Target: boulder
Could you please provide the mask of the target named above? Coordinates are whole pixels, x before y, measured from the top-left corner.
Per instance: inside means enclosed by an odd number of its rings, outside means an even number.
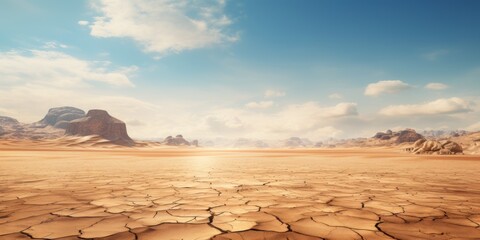
[[[86,136],[93,135],[97,135],[103,138],[111,141],[112,143],[120,145],[130,146],[134,145],[134,142],[128,135],[125,123],[109,115],[107,111],[103,110],[93,109],[95,110],[89,110],[86,116],[69,122],[65,134],[68,135]]]
[[[447,150],[451,152],[452,153],[463,153],[463,150],[462,146],[455,142],[451,141],[446,141],[442,143],[442,148]]]
[[[73,120],[85,117],[85,113],[83,110],[73,107],[58,107],[56,108],[51,108],[48,112],[44,118],[35,124],[34,125],[35,127],[39,127],[52,126],[64,129],[66,129],[68,125],[65,122],[69,122]],[[62,122],[64,122],[63,123],[58,124],[56,123]]]
[[[407,130],[403,130],[398,133],[398,137],[396,141],[397,144],[409,142],[415,142],[420,139],[424,139],[424,137],[420,134],[416,133],[416,131],[412,129],[405,129]]]

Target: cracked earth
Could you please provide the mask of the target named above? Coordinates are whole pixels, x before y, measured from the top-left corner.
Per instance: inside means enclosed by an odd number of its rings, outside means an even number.
[[[0,239],[117,239],[121,240],[180,239],[248,240],[263,239],[480,239],[480,156],[414,156],[403,153],[389,153],[384,150],[283,150],[248,151],[138,149],[126,150],[86,150],[2,149],[0,153]]]

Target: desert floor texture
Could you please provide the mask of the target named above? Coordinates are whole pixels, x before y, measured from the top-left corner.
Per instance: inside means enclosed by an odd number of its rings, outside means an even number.
[[[416,156],[384,149],[370,150],[355,149],[309,150],[249,150],[165,149],[47,149],[23,147],[0,146],[0,239],[117,239],[121,240],[180,239],[244,239],[248,240],[263,239],[480,239],[480,156]]]

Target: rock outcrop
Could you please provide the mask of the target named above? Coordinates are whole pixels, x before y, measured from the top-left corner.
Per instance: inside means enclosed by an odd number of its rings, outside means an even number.
[[[169,146],[189,146],[192,144],[185,139],[184,139],[182,135],[178,135],[175,137],[169,136],[165,138],[163,142],[162,143]],[[198,146],[198,141],[197,144]]]
[[[97,135],[112,142],[112,143],[120,145],[130,146],[134,145],[134,142],[128,135],[125,123],[109,115],[107,111],[103,110],[93,109],[95,110],[89,110],[86,116],[82,118],[76,119],[70,122],[67,127],[65,134],[68,135],[86,136],[93,135]]]
[[[394,132],[390,130],[388,130],[385,132],[380,132],[376,133],[373,137],[375,139],[383,140],[387,141],[388,140],[393,142],[396,144],[407,143],[411,142],[412,143],[420,139],[425,139],[424,136],[423,136],[412,129],[406,129],[398,132]]]
[[[70,121],[85,117],[85,113],[83,110],[73,107],[59,107],[55,108],[51,108],[43,119],[38,122],[34,124],[34,127],[39,127],[52,126],[57,128],[66,129],[68,126]]]
[[[414,144],[412,148],[406,149],[409,151],[415,154],[433,154],[446,155],[459,154],[463,154],[463,150],[462,146],[455,142],[448,140],[444,140],[440,141],[432,140],[418,139]]]
[[[405,129],[407,130],[403,130],[398,133],[398,137],[396,141],[397,144],[411,142],[415,142],[418,140],[424,139],[424,137],[420,134],[416,133],[416,131],[412,129]]]

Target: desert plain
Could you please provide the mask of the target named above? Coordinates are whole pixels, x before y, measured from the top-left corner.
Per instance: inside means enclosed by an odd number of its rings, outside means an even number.
[[[44,146],[33,144],[1,144],[0,146],[0,239],[56,239],[60,240],[87,239],[151,240],[155,239],[213,239],[217,240],[296,239],[480,239],[480,155],[415,155],[384,148],[232,150],[188,148],[85,148]]]

